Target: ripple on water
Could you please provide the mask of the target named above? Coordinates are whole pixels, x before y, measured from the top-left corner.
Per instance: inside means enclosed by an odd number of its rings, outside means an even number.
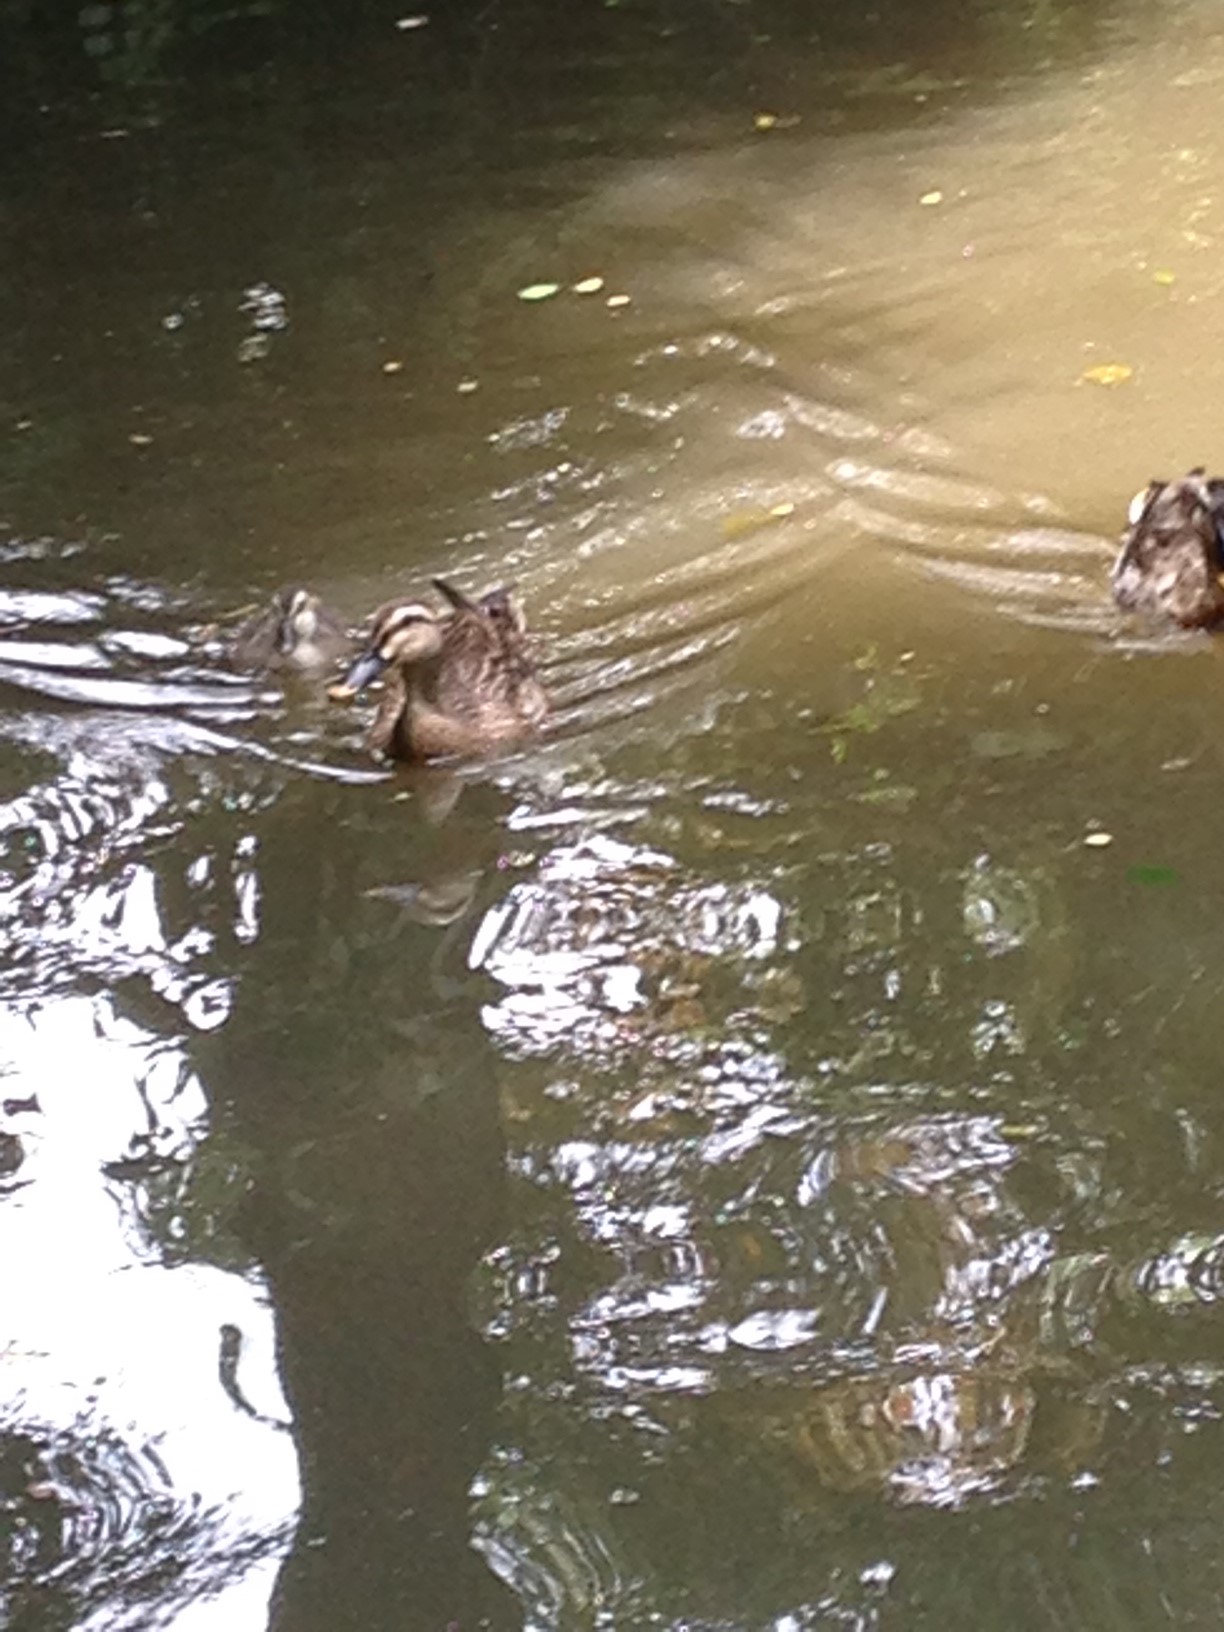
[[[13,625],[0,644],[0,687],[8,696],[0,736],[15,754],[9,773],[22,790],[0,804],[0,908],[8,914],[12,938],[7,978],[15,990],[60,989],[88,974],[117,978],[138,969],[159,979],[194,1024],[217,1024],[213,1008],[174,965],[175,956],[140,899],[145,870],[131,859],[182,828],[188,804],[269,798],[290,776],[309,774],[359,783],[384,778],[353,752],[358,726],[350,717],[296,692],[230,672],[184,621],[183,610],[161,587],[123,579],[98,592],[0,591],[0,625]]]
[[[639,1599],[625,1561],[617,1557],[607,1528],[602,1499],[591,1496],[585,1505],[580,1495],[552,1489],[543,1469],[508,1458],[487,1463],[474,1490],[476,1501],[474,1542],[494,1572],[514,1589],[529,1623],[557,1627],[575,1624],[597,1624],[613,1604],[621,1616],[629,1616]]]
[[[299,1497],[296,1461],[277,1378],[271,1315],[260,1279],[242,1260],[220,1267],[212,1212],[206,1229],[185,1195],[190,1165],[207,1132],[207,1109],[184,1057],[173,1043],[119,1017],[111,1001],[47,993],[35,1005],[8,1005],[0,1013],[0,1047],[14,1088],[38,1090],[4,1118],[19,1121],[28,1146],[21,1190],[0,1199],[0,1245],[6,1265],[5,1409],[0,1424],[0,1482],[7,1511],[0,1619],[16,1625],[33,1603],[57,1624],[135,1629],[170,1624],[194,1601],[248,1589],[267,1598],[276,1566],[288,1546]],[[231,1376],[261,1411],[235,1409]],[[246,1334],[233,1361],[230,1331]]]
[[[177,1490],[154,1443],[132,1443],[113,1426],[84,1414],[73,1426],[18,1419],[0,1427],[0,1479],[6,1489],[12,1526],[0,1599],[14,1625],[19,1604],[34,1590],[45,1605],[59,1604],[79,1626],[146,1627],[225,1586],[262,1563],[275,1564],[284,1552],[289,1532],[284,1524],[263,1534],[235,1532],[224,1504],[204,1508],[192,1493]]]

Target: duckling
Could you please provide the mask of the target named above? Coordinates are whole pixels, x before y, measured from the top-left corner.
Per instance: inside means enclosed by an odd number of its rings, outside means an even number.
[[[1201,466],[1177,481],[1153,480],[1132,499],[1119,553],[1111,574],[1114,597],[1123,608],[1176,623],[1187,628],[1212,626],[1224,619],[1224,590],[1219,575],[1224,566],[1224,479],[1207,479]]]
[[[279,590],[266,607],[248,620],[236,631],[230,646],[231,660],[242,669],[295,669],[302,672],[317,672],[329,668],[352,652],[352,643],[340,617],[325,605],[315,593],[296,585]]]
[[[495,589],[476,602],[438,578],[432,582],[449,605],[445,614],[415,601],[390,601],[375,613],[369,643],[333,696],[351,695],[385,672],[386,689],[366,738],[370,751],[407,761],[454,757],[477,757],[525,738],[542,724],[549,706],[526,647],[526,621],[508,589]]]

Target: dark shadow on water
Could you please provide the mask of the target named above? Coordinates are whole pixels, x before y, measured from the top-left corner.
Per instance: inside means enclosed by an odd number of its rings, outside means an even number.
[[[454,978],[442,978],[437,953],[451,949],[446,929],[420,923],[394,901],[369,897],[360,835],[339,828],[344,791],[324,796],[286,799],[261,834],[262,935],[227,1025],[198,1050],[213,1102],[255,1158],[242,1232],[270,1281],[276,1311],[281,1376],[291,1408],[304,1488],[302,1523],[280,1579],[271,1624],[281,1632],[383,1626],[426,1628],[519,1627],[522,1615],[470,1545],[469,1482],[486,1453],[500,1386],[498,1364],[469,1321],[466,1283],[500,1225],[504,1193],[504,1153],[493,1061],[476,1014],[476,992],[463,967],[464,937],[454,937]],[[406,853],[412,850],[411,815],[400,806]],[[427,840],[443,850],[463,841]]]
[[[656,64],[662,81],[684,94],[704,85],[715,96],[772,89],[810,77],[813,65],[791,57],[812,51],[864,75],[881,66],[898,75],[943,64],[968,72],[1001,54],[1016,72],[1030,72],[1092,54],[1119,24],[1115,9],[1074,0],[1037,7],[989,0],[944,0],[934,5],[891,0],[868,8],[835,0],[813,5],[797,0],[706,0],[688,4],[662,0],[615,6],[555,0],[462,0],[429,13],[382,0],[360,0],[339,10],[327,0],[249,0],[222,7],[205,0],[167,0],[156,6],[68,8],[9,0],[0,4],[0,83],[16,137],[32,136],[28,114],[73,104],[86,119],[91,100],[118,105],[127,97],[150,98],[158,119],[226,80],[244,89],[262,79],[275,91],[277,72],[384,67],[414,79],[421,58],[431,69],[416,86],[428,96],[443,86],[472,89],[492,107],[530,106],[541,83],[561,70],[571,89],[586,90],[606,76]],[[554,83],[553,98],[565,98],[565,86]],[[404,59],[403,43],[420,41]]]

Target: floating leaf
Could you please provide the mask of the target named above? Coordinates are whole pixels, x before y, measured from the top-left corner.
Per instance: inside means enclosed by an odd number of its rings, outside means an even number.
[[[1113,386],[1125,382],[1133,376],[1134,370],[1130,365],[1118,363],[1096,365],[1084,370],[1080,377],[1080,381],[1105,386]]]
[[[1173,271],[1165,269],[1160,269],[1153,273],[1153,281],[1159,285],[1166,286],[1172,285],[1175,281],[1176,276]]]
[[[1177,869],[1164,864],[1137,864],[1127,869],[1127,877],[1133,882],[1150,887],[1168,887],[1180,883],[1180,875]]]
[[[877,787],[862,791],[852,796],[856,802],[867,805],[888,807],[904,811],[908,809],[918,795],[918,790],[911,786],[899,784]]]
[[[555,296],[559,292],[560,284],[553,282],[540,282],[523,287],[517,291],[518,299],[530,302],[540,301]]]
[[[479,382],[473,379],[468,378],[460,381],[456,387],[456,391],[460,394],[470,394],[476,391],[479,386]]]
[[[793,113],[784,115],[775,114],[770,112],[762,112],[755,115],[753,120],[754,128],[760,131],[775,130],[785,130],[797,126],[801,121],[801,116]]]
[[[909,712],[919,706],[920,698],[909,674],[903,671],[878,675],[869,682],[866,695],[819,729],[832,738],[832,751],[835,762],[840,763],[846,758],[851,737],[857,734],[872,734],[882,729],[891,719]]]
[[[400,360],[396,359],[391,359],[386,361],[382,365],[382,370],[384,374],[391,375],[396,374],[402,371],[404,367],[404,363]]]
[[[1094,831],[1086,834],[1082,842],[1086,847],[1097,848],[1109,847],[1113,842],[1113,835],[1102,831]]]
[[[927,206],[932,206],[940,204],[943,200],[944,195],[941,190],[935,189],[928,192],[920,196],[919,201],[920,205]]]
[[[783,502],[765,509],[752,506],[730,512],[721,520],[721,531],[724,538],[738,538],[757,531],[778,520],[786,519],[794,513],[795,507],[792,502]]]
[[[593,294],[599,292],[604,286],[604,279],[600,276],[591,276],[572,284],[572,292],[581,295]]]
[[[132,433],[129,437],[129,441],[133,446],[142,447],[148,447],[153,441],[152,436],[145,433]]]
[[[731,512],[722,518],[720,526],[721,535],[725,539],[736,539],[758,531],[768,521],[768,513],[754,508]]]
[[[615,294],[607,297],[606,306],[610,309],[617,309],[622,308],[630,304],[631,298],[628,294]]]

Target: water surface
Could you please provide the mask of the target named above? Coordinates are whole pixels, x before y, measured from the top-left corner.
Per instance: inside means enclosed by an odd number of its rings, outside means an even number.
[[[580,21],[545,4],[409,29],[369,21],[333,50],[48,103],[5,160],[0,486],[0,833],[5,921],[0,1231],[5,1246],[4,1617],[13,1627],[813,1627],[1148,1626],[1216,1620],[1221,1142],[1214,1022],[1220,987],[1218,645],[1131,627],[1110,606],[1107,565],[1133,490],[1216,457],[1208,364],[1219,330],[1219,22],[1208,5],[941,15],[811,20],[794,9],[619,7]],[[225,663],[228,621],[285,581],[308,580],[351,619],[441,573],[469,587],[516,582],[557,708],[543,741],[497,765],[409,780],[367,759],[361,710]]]

